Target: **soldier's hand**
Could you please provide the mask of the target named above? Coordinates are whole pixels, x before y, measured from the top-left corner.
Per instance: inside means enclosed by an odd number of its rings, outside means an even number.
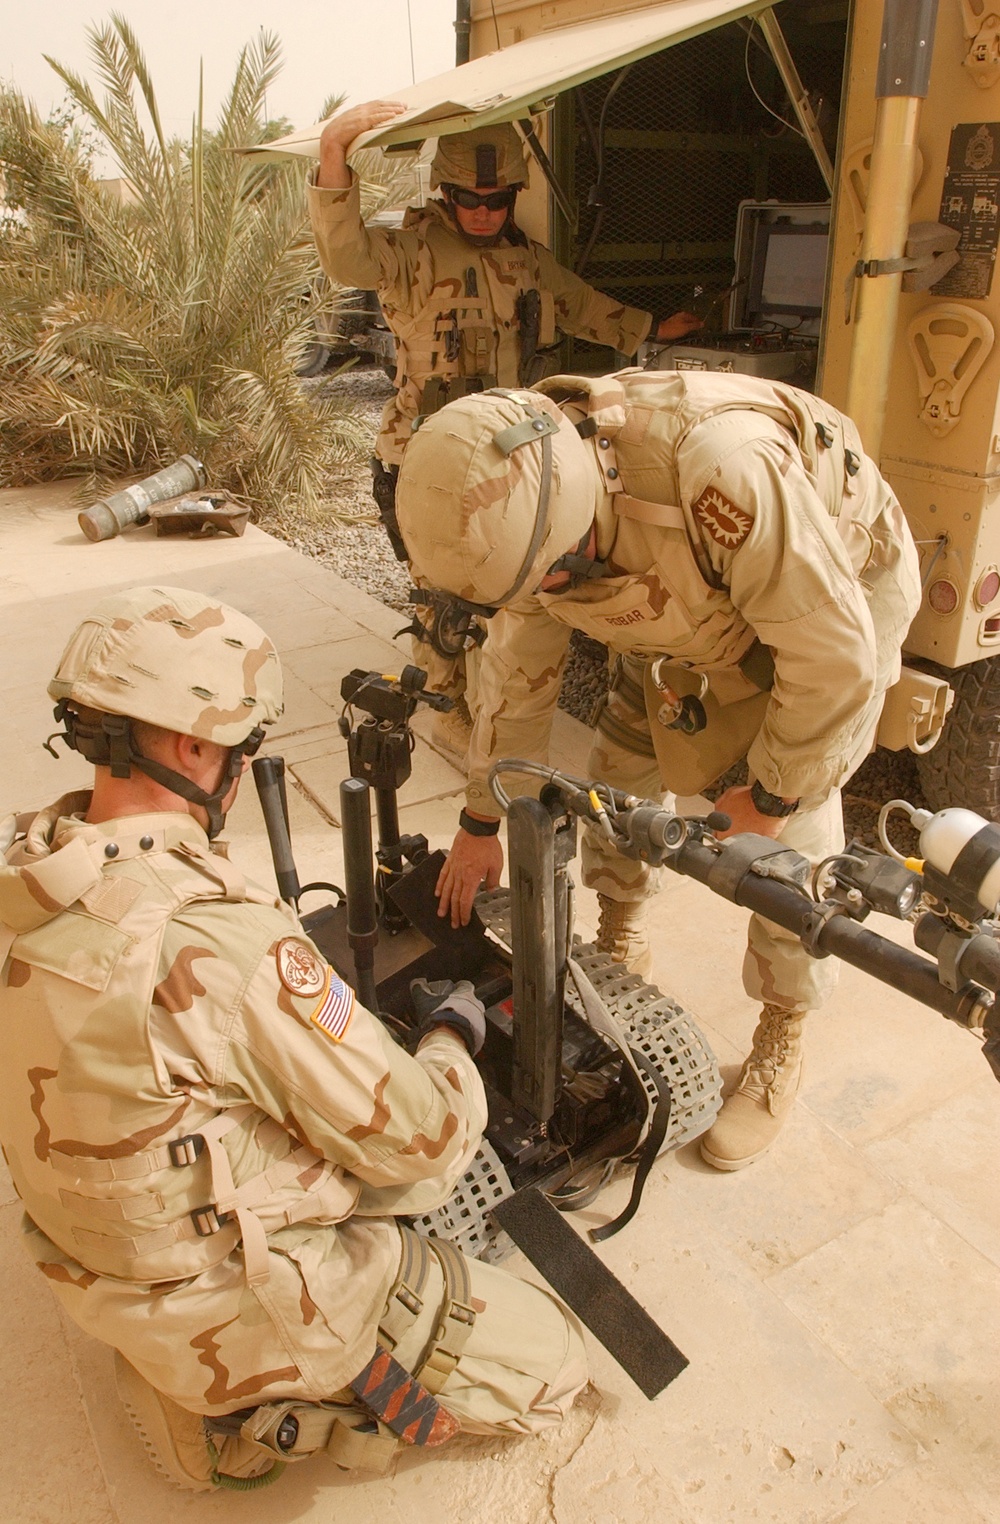
[[[468,980],[453,981],[449,980],[430,981],[416,978],[410,985],[411,1000],[419,1028],[425,1033],[433,1029],[435,1016],[442,1016],[441,1025],[448,1025],[447,1016],[460,1018],[454,1024],[466,1039],[473,1057],[479,1052],[485,1040],[486,1031],[484,1006],[475,993],[474,985]]]
[[[320,140],[320,154],[322,159],[325,149],[339,147],[344,151],[361,134],[384,124],[407,109],[403,103],[383,100],[376,100],[353,107],[334,116],[324,128]]]
[[[481,886],[491,889],[498,886],[503,866],[503,849],[498,836],[474,836],[459,828],[436,885],[440,916],[450,916],[452,926],[456,928],[469,922],[474,899]]]
[[[681,338],[694,331],[701,329],[703,325],[703,321],[694,314],[687,311],[680,311],[659,322],[655,336],[656,341],[670,341]]]
[[[780,835],[789,817],[778,817],[761,814],[753,805],[750,786],[729,787],[715,802],[712,809],[730,816],[731,824],[730,830],[716,833],[720,839],[748,832],[777,839]]]

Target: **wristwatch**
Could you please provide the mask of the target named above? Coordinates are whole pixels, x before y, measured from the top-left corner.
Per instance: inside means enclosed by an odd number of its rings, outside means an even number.
[[[500,829],[500,819],[482,820],[472,816],[463,808],[460,812],[459,819],[459,824],[462,830],[475,837],[484,837],[497,835]]]
[[[787,802],[782,798],[766,790],[759,781],[755,780],[751,787],[751,801],[758,813],[774,818],[782,818],[787,817],[794,813],[798,808],[800,800],[796,799],[791,802]]]

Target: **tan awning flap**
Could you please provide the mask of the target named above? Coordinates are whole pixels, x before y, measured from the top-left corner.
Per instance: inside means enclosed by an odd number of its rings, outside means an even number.
[[[408,109],[389,125],[359,137],[352,148],[406,144],[526,116],[562,91],[741,17],[764,9],[772,0],[670,0],[623,15],[606,17],[540,33],[423,82],[385,93],[385,98],[403,102]],[[241,150],[261,157],[317,156],[323,121],[266,144]]]

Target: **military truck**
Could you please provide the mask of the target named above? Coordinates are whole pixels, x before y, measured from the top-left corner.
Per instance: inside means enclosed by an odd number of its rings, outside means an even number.
[[[360,141],[394,152],[434,136],[505,119],[519,123],[541,169],[519,201],[519,222],[598,288],[662,315],[692,305],[707,325],[689,343],[643,357],[649,365],[746,371],[813,387],[852,416],[905,508],[920,552],[925,599],[907,640],[904,677],[887,708],[880,740],[916,751],[925,794],[934,807],[960,802],[1000,820],[1000,348],[994,345],[1000,293],[994,274],[1000,231],[1000,20],[985,0],[784,0],[457,0],[457,69],[389,95],[407,103],[407,113]],[[616,367],[618,356],[568,340],[551,365],[592,372]],[[311,127],[269,147],[315,154],[319,128]]]

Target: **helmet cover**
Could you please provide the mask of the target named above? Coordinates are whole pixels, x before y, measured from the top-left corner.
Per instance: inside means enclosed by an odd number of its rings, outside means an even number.
[[[170,587],[136,587],[104,598],[73,632],[47,690],[50,696],[105,713],[122,715],[229,747],[239,746],[256,726],[272,722],[282,714],[282,677],[277,653],[270,639],[252,619],[217,599],[187,590]]]
[[[528,165],[522,141],[511,123],[501,124],[440,137],[431,166],[430,182],[431,188],[451,184],[472,190],[528,184]]]
[[[397,485],[397,516],[416,580],[424,586],[441,589],[469,602],[496,606],[533,593],[550,566],[579,541],[593,521],[602,487],[600,475],[583,441],[557,404],[543,394],[529,391],[516,393],[476,392],[456,400],[425,420],[406,447]],[[504,432],[533,418],[552,418],[556,428],[544,440],[536,435],[506,453],[496,441]],[[547,518],[529,568],[524,563],[539,525],[540,508]],[[545,447],[550,446],[550,479],[545,492]]]

